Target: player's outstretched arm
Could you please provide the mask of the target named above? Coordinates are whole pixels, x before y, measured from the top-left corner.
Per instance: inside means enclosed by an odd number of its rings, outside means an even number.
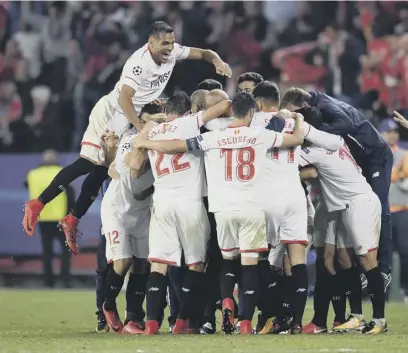
[[[133,142],[133,146],[137,148],[144,148],[168,154],[176,153],[181,152],[187,152],[187,144],[185,140],[150,140],[138,139]]]
[[[393,112],[395,116],[394,115],[394,120],[396,121],[402,126],[406,129],[408,129],[408,120],[402,115],[399,112],[395,111]]]
[[[132,99],[135,94],[135,89],[123,83],[118,99],[118,103],[123,110],[125,116],[129,122],[133,124],[133,125],[137,130],[139,132],[143,129],[139,118],[134,108],[133,104]]]
[[[304,140],[304,118],[302,114],[296,113],[295,114],[295,120],[296,122],[295,127],[292,134],[285,134],[287,133],[282,134],[283,138],[282,143],[280,147],[290,147],[297,146],[302,144]]]
[[[187,59],[198,60],[205,60],[213,64],[216,70],[217,74],[224,76],[231,77],[232,73],[230,66],[221,59],[217,53],[211,50],[208,50],[196,48],[191,47]]]
[[[339,149],[342,145],[342,140],[341,136],[321,131],[315,128],[309,124],[305,122],[304,138],[307,140],[320,147],[326,149],[330,151],[335,151]]]
[[[314,179],[318,177],[318,170],[313,166],[309,166],[303,168],[299,170],[301,180],[303,180]]]
[[[204,124],[206,124],[212,120],[217,118],[224,114],[225,113],[229,112],[231,105],[231,101],[229,100],[224,100],[214,105],[203,111],[202,118]]]

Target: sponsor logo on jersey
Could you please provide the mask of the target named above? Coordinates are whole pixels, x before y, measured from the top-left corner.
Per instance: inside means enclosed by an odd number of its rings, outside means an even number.
[[[172,70],[169,71],[161,75],[156,79],[151,82],[151,88],[156,88],[160,86],[162,84],[167,82],[171,75],[172,71]]]

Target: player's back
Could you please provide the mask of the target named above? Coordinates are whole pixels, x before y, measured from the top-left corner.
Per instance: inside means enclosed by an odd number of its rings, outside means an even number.
[[[154,185],[155,187],[154,199],[173,199],[176,203],[178,199],[199,199],[203,196],[204,184],[204,166],[203,155],[201,151],[193,151],[184,153],[166,154],[150,150],[149,155],[155,181]],[[149,134],[149,139],[154,140],[175,140],[192,138],[198,135],[200,126],[198,115],[196,114],[175,119],[173,121],[160,124],[153,128]]]
[[[300,160],[301,146],[286,148],[287,147],[272,148],[267,151],[267,159],[265,165],[265,174],[266,178],[273,178],[273,180],[287,181],[291,182],[299,179],[299,172],[298,167]],[[280,131],[283,133],[292,133],[295,127],[295,119],[284,119],[284,128]],[[274,119],[283,119],[279,117],[274,117],[271,121]]]
[[[121,177],[118,179],[112,179],[102,201],[107,207],[114,205],[114,211],[122,214],[146,207],[150,204],[150,198],[140,201],[135,200],[132,186],[135,181],[131,171],[125,162],[125,155],[132,151],[132,140],[136,135],[130,135],[125,137],[120,141],[114,161],[116,170]],[[149,188],[152,180],[151,171],[150,170],[136,180],[142,190]]]
[[[266,130],[253,129],[248,127],[236,127],[217,130],[204,134],[204,143],[207,139],[211,141],[212,148],[205,151],[205,161],[208,187],[209,207],[211,212],[243,210],[248,209],[260,209],[261,206],[257,196],[257,190],[263,171],[266,153],[268,146],[266,142]],[[273,145],[273,141],[268,144]]]
[[[268,124],[273,117],[278,113],[276,112],[256,112],[253,117],[251,121],[250,127],[253,128],[258,129],[265,129]]]
[[[318,147],[314,145],[303,149],[301,155],[301,165],[313,165],[318,169],[321,186],[327,206],[330,212],[335,210],[342,209],[354,197],[361,194],[367,194],[372,193],[372,189],[361,172],[361,168],[357,164],[347,146],[345,142],[340,149],[334,152],[329,151]]]

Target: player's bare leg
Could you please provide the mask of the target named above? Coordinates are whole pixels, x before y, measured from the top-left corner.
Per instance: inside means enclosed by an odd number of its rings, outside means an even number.
[[[105,301],[103,305],[103,311],[110,329],[118,333],[122,331],[123,324],[118,313],[116,303],[116,299],[120,292],[122,288],[126,274],[132,264],[132,259],[122,259],[114,262],[113,267],[109,271],[106,280]]]
[[[145,320],[144,322],[145,313],[143,309],[143,304],[145,297],[146,286],[149,273],[149,269],[147,261],[144,259],[139,259],[135,258],[129,274],[129,280],[127,284],[126,295],[126,317],[122,331],[122,333],[139,334],[145,330]]]
[[[162,314],[162,304],[164,299],[166,295],[166,287],[167,283],[166,276],[168,265],[164,263],[152,262],[151,265],[151,271],[147,281],[146,290],[146,317],[147,315],[146,327],[144,333],[146,335],[153,335],[158,333],[160,325]]]

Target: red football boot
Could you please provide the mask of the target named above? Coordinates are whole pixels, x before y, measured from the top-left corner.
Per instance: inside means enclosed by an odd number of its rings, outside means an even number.
[[[327,327],[319,327],[312,322],[310,322],[310,323],[304,326],[303,329],[303,333],[306,334],[318,334],[327,333]]]
[[[140,323],[133,321],[129,321],[123,328],[121,332],[123,333],[130,334],[142,334],[145,332],[140,324]]]
[[[79,222],[79,219],[75,218],[70,212],[68,215],[59,221],[59,224],[63,231],[65,235],[66,239],[66,243],[69,248],[74,255],[78,255],[78,248],[76,240],[77,240],[77,226]]]
[[[146,335],[154,335],[158,333],[159,329],[159,322],[155,320],[147,320],[146,322],[146,326],[143,334]]]
[[[240,335],[248,335],[252,334],[251,320],[242,320],[240,326]]]
[[[120,333],[121,332],[123,328],[123,324],[116,309],[111,311],[106,310],[105,306],[105,302],[102,307],[106,320],[110,328],[114,331],[118,333]]]
[[[234,302],[231,298],[227,298],[222,301],[222,330],[225,334],[229,334],[233,333],[235,329],[234,315],[235,307]]]
[[[173,336],[174,335],[181,334],[189,334],[189,320],[185,320],[177,319],[172,331]]]
[[[25,232],[28,236],[32,237],[34,233],[36,224],[37,224],[39,216],[45,205],[41,203],[38,199],[35,199],[25,202],[24,211],[23,224],[23,228]]]

